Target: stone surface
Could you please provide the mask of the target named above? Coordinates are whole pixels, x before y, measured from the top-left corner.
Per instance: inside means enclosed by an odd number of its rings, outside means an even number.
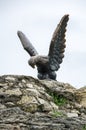
[[[77,90],[76,89],[76,93],[77,101],[84,107],[86,107],[86,86],[82,88],[81,88]]]
[[[32,77],[26,76],[9,75],[5,75],[0,77],[0,130],[86,130],[86,87],[80,88],[82,89],[76,89],[72,86],[70,84],[62,83],[56,81],[50,80],[51,81],[45,80],[39,80]]]

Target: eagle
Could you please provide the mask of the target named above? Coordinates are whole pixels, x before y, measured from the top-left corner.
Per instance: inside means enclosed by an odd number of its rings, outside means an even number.
[[[65,36],[66,31],[67,23],[69,19],[69,15],[67,14],[65,15],[61,18],[61,19],[54,32],[51,40],[49,50],[48,55],[42,56],[44,55],[39,55],[38,53],[32,44],[28,39],[23,32],[19,31],[17,31],[17,34],[22,44],[24,49],[28,52],[31,57],[28,62],[31,67],[33,68],[37,67],[38,72],[37,77],[41,80],[45,79],[49,79],[56,80],[56,71],[60,68],[60,64],[62,63],[64,55],[66,45],[65,44],[66,41]]]

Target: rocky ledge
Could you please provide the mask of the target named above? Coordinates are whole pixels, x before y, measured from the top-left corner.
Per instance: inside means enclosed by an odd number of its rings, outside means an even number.
[[[51,80],[39,80],[32,77],[26,76],[6,75],[3,76],[0,76],[0,130],[86,130],[86,87],[80,88],[82,89],[77,89],[70,85],[71,84],[63,83]]]

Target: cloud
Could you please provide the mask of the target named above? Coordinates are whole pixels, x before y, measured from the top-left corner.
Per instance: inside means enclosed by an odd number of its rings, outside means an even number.
[[[24,74],[29,75],[36,76],[36,70],[34,70],[30,67],[28,66],[27,61],[29,59],[29,55],[24,51],[19,40],[17,36],[17,30],[21,30],[27,35],[29,39],[34,45],[37,49],[40,54],[47,54],[51,38],[54,31],[62,16],[67,13],[70,15],[70,19],[68,24],[66,36],[67,41],[66,42],[66,49],[64,61],[61,66],[60,70],[56,73],[60,76],[58,76],[58,79],[65,82],[69,82],[77,87],[85,85],[86,83],[85,76],[86,78],[86,73],[85,69],[86,63],[85,57],[86,53],[86,37],[85,39],[86,31],[86,19],[85,15],[86,9],[85,4],[86,6],[86,1],[76,0],[68,1],[70,0],[64,0],[66,1],[60,0],[50,0],[52,1],[46,0],[41,1],[39,0],[34,0],[36,1],[30,0],[17,0],[13,1],[9,0],[8,1],[4,0],[1,0],[0,3],[0,33],[0,74]]]

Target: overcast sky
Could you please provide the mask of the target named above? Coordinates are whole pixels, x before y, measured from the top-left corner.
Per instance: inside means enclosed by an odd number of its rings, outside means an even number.
[[[32,69],[28,64],[27,62],[30,57],[26,51],[23,48],[17,36],[17,30],[20,30],[24,32],[40,54],[46,55],[48,54],[49,46],[52,36],[53,33],[62,16],[65,14],[69,14],[69,18],[70,18],[68,23],[66,37],[66,46],[65,55],[62,65],[61,63],[61,67],[57,73],[57,80],[63,82],[72,84],[73,86],[77,88],[82,87],[86,85],[86,1],[84,0],[32,0],[0,0],[0,75],[8,74],[27,75],[31,76],[36,77],[37,73],[36,69]]]

